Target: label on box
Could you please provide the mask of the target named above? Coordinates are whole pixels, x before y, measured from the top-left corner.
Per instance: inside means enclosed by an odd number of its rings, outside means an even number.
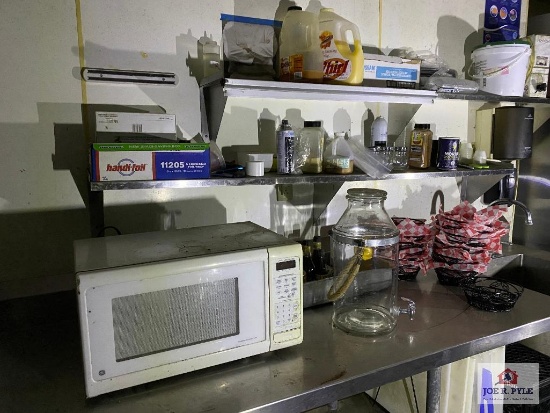
[[[178,143],[174,144],[93,144],[91,151],[91,181],[151,180],[163,180],[208,178],[210,174],[209,144],[195,144]]]
[[[114,132],[156,134],[167,134],[176,133],[175,120],[175,115],[171,114],[134,113],[119,112],[96,112],[96,132]]]
[[[404,65],[398,66],[390,66],[370,64],[365,61],[364,70],[364,77],[370,79],[393,80],[397,80],[413,82],[417,82],[419,79],[418,74],[418,70],[415,68],[408,68]]]
[[[521,0],[486,0],[485,8],[484,29],[484,33],[483,42],[507,41],[519,39],[519,32],[521,9]]]

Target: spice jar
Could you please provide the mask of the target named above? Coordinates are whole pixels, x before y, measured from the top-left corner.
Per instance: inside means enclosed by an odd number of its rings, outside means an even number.
[[[415,127],[411,134],[409,149],[409,156],[408,165],[411,167],[424,169],[430,167],[430,162],[432,145],[433,133],[430,129],[430,124],[415,124]]]
[[[348,333],[365,336],[385,334],[390,332],[396,327],[398,313],[407,312],[412,316],[414,312],[414,303],[410,302],[408,308],[402,310],[397,305],[399,231],[385,210],[384,203],[387,194],[384,190],[354,188],[347,191],[348,207],[338,222],[333,228],[330,235],[333,267],[335,277],[328,294],[329,300],[333,301],[333,325]]]

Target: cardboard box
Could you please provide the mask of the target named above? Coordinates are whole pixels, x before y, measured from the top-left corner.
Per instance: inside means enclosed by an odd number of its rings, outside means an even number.
[[[109,143],[96,143],[91,145],[90,162],[90,181],[116,181],[139,180],[171,180],[208,178],[210,174],[210,156],[208,143],[175,143],[171,144],[161,143],[123,143],[119,144]]]
[[[550,35],[531,35],[523,39],[531,43],[532,52],[532,56],[533,68],[544,68],[548,69],[550,66]]]
[[[98,143],[135,143],[172,142],[176,142],[176,126],[175,115],[171,114],[138,113],[126,112],[110,112],[98,111],[96,114],[96,124],[95,141]]]
[[[525,87],[525,91],[524,96],[531,97],[546,98],[548,90],[549,70],[548,68],[540,69],[542,68],[533,68],[531,72],[526,81]]]
[[[402,60],[399,58],[381,55],[368,54],[364,54],[364,80],[363,84],[369,86],[407,87],[416,88],[420,80],[420,62],[414,61]],[[406,83],[410,85],[401,85],[398,83]]]

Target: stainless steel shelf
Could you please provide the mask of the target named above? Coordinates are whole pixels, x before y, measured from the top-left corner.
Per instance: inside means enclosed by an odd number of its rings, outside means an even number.
[[[144,181],[125,181],[91,182],[91,191],[120,190],[134,189],[185,188],[228,186],[263,185],[288,184],[324,184],[380,180],[371,177],[366,174],[357,172],[349,175],[321,174],[281,175],[274,173],[269,173],[261,177],[225,178],[192,179],[188,180]],[[407,179],[426,179],[446,177],[457,177],[503,175],[515,174],[515,168],[510,164],[505,163],[491,165],[489,169],[479,169],[473,170],[459,167],[456,171],[441,171],[434,168],[429,168],[425,170],[410,170],[402,172],[393,172],[382,180]]]
[[[536,104],[550,104],[550,99],[544,98],[526,97],[504,96],[497,95],[479,91],[474,94],[452,93],[440,93],[437,95],[437,99],[458,100],[479,101],[496,103],[503,102],[510,102],[512,103],[529,105]]]
[[[228,97],[294,99],[329,101],[386,102],[393,103],[422,104],[432,104],[437,95],[434,91],[407,89],[383,88],[374,87],[339,85],[303,83],[222,78],[217,78],[203,82],[202,87],[223,86],[224,96]]]

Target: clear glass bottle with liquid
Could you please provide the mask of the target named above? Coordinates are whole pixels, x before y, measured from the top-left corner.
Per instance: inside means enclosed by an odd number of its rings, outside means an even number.
[[[348,207],[331,232],[331,253],[334,275],[334,281],[327,296],[333,303],[333,324],[345,332],[357,335],[367,336],[385,334],[393,331],[397,323],[398,315],[402,312],[414,313],[414,303],[409,303],[409,308],[400,309],[397,304],[399,231],[385,210],[384,204],[387,194],[384,190],[360,188],[352,188],[347,191]]]

